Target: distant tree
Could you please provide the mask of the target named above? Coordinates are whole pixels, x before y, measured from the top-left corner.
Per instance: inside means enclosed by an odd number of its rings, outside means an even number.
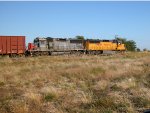
[[[137,48],[136,51],[139,52],[141,51],[140,48]]]
[[[80,35],[76,36],[76,39],[84,39],[84,36],[78,36]]]
[[[127,40],[125,44],[128,51],[135,51],[136,49],[136,42],[132,40],[129,40],[128,42]]]
[[[143,51],[147,51],[146,47],[145,49],[144,47]]]
[[[126,47],[127,50],[130,51],[135,51],[136,49],[136,42],[132,40],[128,40],[124,38],[120,37],[119,38],[117,34],[115,37],[116,40],[122,41],[122,43],[124,43]]]

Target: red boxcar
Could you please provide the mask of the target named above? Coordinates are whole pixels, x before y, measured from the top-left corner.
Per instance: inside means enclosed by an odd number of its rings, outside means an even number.
[[[0,36],[0,55],[12,55],[16,54],[17,55],[26,53],[25,52],[25,36]]]

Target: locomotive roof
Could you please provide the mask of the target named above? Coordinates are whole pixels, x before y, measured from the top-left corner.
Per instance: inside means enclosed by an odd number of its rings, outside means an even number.
[[[100,41],[100,39],[86,39],[89,41]]]
[[[62,41],[60,40],[64,41],[68,39],[64,38],[56,38],[48,37],[45,39],[50,40],[59,40]]]
[[[46,40],[46,38],[38,37],[34,40]]]
[[[117,39],[107,40],[109,39],[88,39],[86,40],[93,41],[112,41]]]

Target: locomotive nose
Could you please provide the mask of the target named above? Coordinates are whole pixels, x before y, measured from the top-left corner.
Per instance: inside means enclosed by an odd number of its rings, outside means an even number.
[[[28,43],[28,50],[33,50],[35,47],[36,46],[32,43]]]

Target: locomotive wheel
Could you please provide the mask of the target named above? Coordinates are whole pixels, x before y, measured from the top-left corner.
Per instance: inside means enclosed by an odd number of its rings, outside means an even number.
[[[52,55],[52,52],[48,52],[48,55]]]
[[[21,54],[18,54],[19,57],[23,57],[25,55]]]
[[[103,54],[103,51],[100,51],[100,54]]]
[[[75,54],[78,56],[81,54],[80,51],[76,51]]]

